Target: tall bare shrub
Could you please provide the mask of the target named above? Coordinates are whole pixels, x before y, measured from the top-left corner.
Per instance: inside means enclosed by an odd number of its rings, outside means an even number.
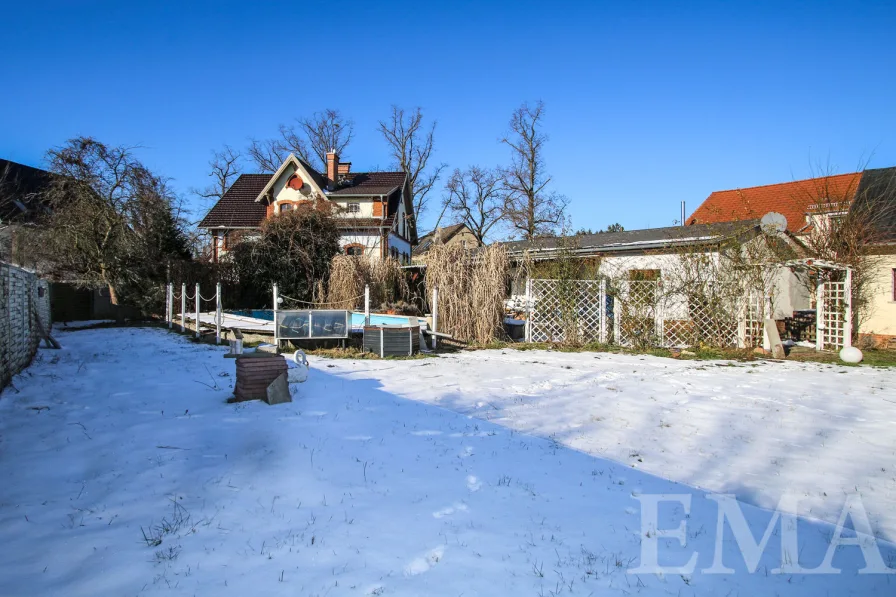
[[[458,340],[469,342],[487,343],[503,336],[504,301],[509,272],[509,260],[505,247],[494,245],[475,251],[468,251],[461,245],[450,245],[436,244],[428,253],[426,279],[430,294],[436,286],[439,291],[439,327]]]
[[[392,258],[378,259],[362,256],[337,255],[332,262],[327,297],[327,301],[334,308],[354,309],[363,307],[363,299],[365,284],[370,286],[370,305],[375,309],[399,302],[407,300],[409,293],[408,285],[403,271],[398,260]]]

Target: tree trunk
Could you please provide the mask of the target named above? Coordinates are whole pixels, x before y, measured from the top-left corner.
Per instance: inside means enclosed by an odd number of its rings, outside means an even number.
[[[101,274],[102,279],[106,285],[109,292],[110,298],[110,304],[118,306],[118,298],[117,293],[115,287],[112,282],[110,282],[107,276],[107,272],[105,266],[101,264],[100,268]]]

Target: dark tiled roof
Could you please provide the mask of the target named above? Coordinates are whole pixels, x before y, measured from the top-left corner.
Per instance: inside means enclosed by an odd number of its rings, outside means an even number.
[[[269,174],[243,174],[234,182],[224,195],[199,224],[199,228],[232,227],[258,227],[266,216],[266,207],[264,203],[254,201],[273,175]]]
[[[266,205],[255,200],[272,177],[272,174],[242,174],[199,224],[199,228],[232,227],[258,227],[266,216]],[[391,227],[401,198],[401,190],[407,175],[402,172],[371,172],[351,174],[352,184],[328,193],[327,196],[362,196],[373,197],[388,194],[387,218],[383,220],[376,218],[347,218],[340,222],[340,228]],[[309,174],[322,189],[326,189],[327,180],[306,163],[302,162]]]
[[[382,195],[387,195],[397,188],[399,189],[405,184],[406,174],[403,172],[368,172],[364,173],[353,173],[347,176],[345,180],[350,180],[351,184],[345,185],[329,193],[329,195],[361,195],[365,196]]]
[[[744,220],[742,221],[636,230],[612,233],[603,233],[565,237],[547,237],[530,241],[518,241],[502,243],[511,253],[520,253],[526,250],[538,251],[565,248],[578,251],[584,250],[596,253],[657,250],[673,246],[677,247],[710,244],[758,229],[759,220]]]
[[[296,158],[301,164],[315,183],[321,190],[326,189],[327,183],[327,177],[317,171],[307,162],[300,157],[296,156]]]
[[[688,219],[687,223],[712,223],[759,218],[770,212],[779,212],[787,218],[787,229],[792,232],[799,232],[806,224],[806,213],[810,210],[810,206],[824,197],[835,202],[852,201],[862,173],[851,173],[776,184],[714,192],[706,199]]]
[[[7,222],[13,221],[24,222],[33,221],[42,208],[41,194],[50,186],[53,175],[46,171],[0,158],[0,221]]]
[[[385,219],[375,218],[339,218],[337,221],[338,228],[343,229],[370,228],[379,228],[383,227],[387,228],[391,228],[394,221],[394,216]]]
[[[874,242],[892,243],[896,241],[896,167],[864,170],[863,175],[851,210],[860,210],[869,212],[874,230]]]

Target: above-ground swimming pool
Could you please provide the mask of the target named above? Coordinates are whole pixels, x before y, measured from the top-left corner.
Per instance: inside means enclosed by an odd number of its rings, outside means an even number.
[[[402,316],[379,314],[370,314],[370,325],[409,325],[409,320],[408,316]],[[232,310],[227,312],[236,315],[269,321],[273,321],[273,310]],[[364,325],[364,313],[358,312],[352,312],[351,317],[351,324],[353,331],[360,331]]]

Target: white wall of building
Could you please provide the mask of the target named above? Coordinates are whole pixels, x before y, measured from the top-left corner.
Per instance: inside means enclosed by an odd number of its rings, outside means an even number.
[[[367,234],[361,233],[350,233],[348,234],[342,234],[340,238],[340,248],[344,250],[347,245],[353,245],[358,244],[365,247],[365,255],[376,258],[380,257],[381,238],[378,233],[371,233]]]
[[[313,197],[313,182],[303,173],[297,173],[295,166],[290,163],[285,169],[281,176],[275,181],[271,189],[272,196],[275,204],[275,213],[279,213],[279,204],[285,202],[295,202],[307,200]],[[287,182],[293,174],[298,174],[303,181],[303,186],[299,191],[286,186]]]
[[[864,318],[859,322],[859,332],[865,334],[876,334],[890,336],[896,336],[896,301],[894,301],[894,270],[896,270],[896,255],[873,256],[874,265],[869,271],[869,292],[870,302],[868,312]]]
[[[375,217],[373,208],[374,204],[377,200],[359,198],[355,199],[340,199],[333,198],[329,199],[340,209],[339,217],[352,218],[371,218]],[[349,205],[354,204],[358,206],[358,212],[353,212],[349,211]]]
[[[400,257],[406,254],[409,260],[411,253],[411,246],[409,242],[399,237],[394,232],[389,234],[389,248],[395,248],[398,252]]]

